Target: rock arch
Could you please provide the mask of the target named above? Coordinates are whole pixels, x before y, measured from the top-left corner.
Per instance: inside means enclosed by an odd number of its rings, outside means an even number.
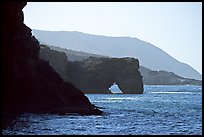
[[[73,84],[85,93],[87,94],[92,93],[110,94],[111,92],[108,88],[115,82],[116,82],[121,90],[122,90],[123,94],[142,94],[143,92],[143,87],[142,76],[138,70],[139,68],[139,62],[137,59],[131,58],[98,58],[92,57],[82,61],[70,62],[70,66],[73,66],[69,70],[70,73],[68,74],[70,77],[69,82],[73,83]]]
[[[113,93],[122,93],[121,89],[120,88],[116,82],[114,82],[111,86],[110,88],[109,86],[109,90]],[[117,90],[117,91],[116,92],[116,90]]]

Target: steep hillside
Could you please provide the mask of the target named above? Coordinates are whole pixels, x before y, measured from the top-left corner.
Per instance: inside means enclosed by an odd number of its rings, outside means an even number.
[[[95,35],[87,34],[79,32],[71,31],[47,31],[33,30],[32,32],[40,41],[44,42],[49,45],[53,45],[58,46],[69,49],[102,55],[113,57],[132,57],[136,58],[140,60],[140,65],[153,70],[158,70],[156,71],[162,70],[175,73],[176,74],[183,77],[188,78],[198,79],[202,79],[202,75],[190,66],[177,60],[169,55],[165,52],[152,44],[143,41],[136,38],[124,37],[112,37]]]
[[[105,57],[107,58],[108,56],[99,55],[95,54],[88,53],[74,50],[69,50],[67,49],[54,46],[52,46],[48,45],[49,48],[60,52],[64,52],[67,56],[69,56],[68,60],[71,61],[83,61],[81,60],[86,59],[90,57]]]
[[[142,66],[140,66],[139,70],[143,77],[143,81],[145,85],[202,85],[202,81],[200,80],[191,79],[187,78],[181,77],[171,72],[163,71],[154,71],[149,69]]]
[[[91,114],[101,114],[102,112],[94,107],[90,102],[86,96],[78,89],[71,84],[63,82],[58,73],[54,72],[56,71],[50,67],[49,63],[44,61],[39,58],[39,46],[38,40],[33,37],[32,38],[31,29],[26,26],[23,22],[24,21],[22,8],[28,3],[24,2],[14,3],[10,2],[1,4],[2,38],[2,82],[2,110],[3,126],[5,126],[13,120],[17,114],[24,113],[59,113],[63,114],[68,113]]]
[[[122,78],[126,76],[121,76],[121,72],[119,71],[123,71],[125,70],[130,80],[133,74],[138,72],[137,71],[136,69],[135,72],[130,73],[130,71],[126,65],[130,65],[131,63],[132,62],[124,64],[123,59],[121,58],[117,58],[117,60],[113,58],[111,58],[97,57],[95,54],[95,57],[92,57],[92,54],[85,53],[72,50],[70,53],[69,50],[65,49],[60,49],[62,48],[52,46],[52,50],[46,46],[41,46],[40,55],[40,57],[44,60],[49,61],[50,65],[57,71],[64,80],[72,83],[79,88],[85,93],[106,93],[110,92],[107,89],[106,85],[104,86],[107,91],[108,92],[101,92],[94,90],[97,92],[90,91],[89,87],[90,83],[94,85],[92,85],[94,88],[95,79],[99,78],[98,77],[104,77],[108,71],[109,79],[113,79],[114,76],[116,72],[118,76]],[[202,85],[202,81],[200,80],[190,79],[182,77],[179,76],[171,72],[163,71],[157,71],[151,70],[140,65],[139,70],[140,72],[143,77],[143,84],[148,85]],[[74,56],[76,61],[72,61],[68,60]],[[112,64],[108,64],[106,63],[109,59]],[[91,82],[89,82],[91,76],[94,80]],[[83,56],[83,61],[81,57],[81,55],[85,54],[87,56]],[[120,66],[115,61],[119,61]],[[65,51],[66,55],[61,52]],[[123,79],[122,81],[128,81],[124,79]],[[58,51],[53,50],[53,49],[57,49]],[[100,81],[104,80],[101,78]],[[108,70],[107,72],[107,68],[111,70]],[[114,70],[116,71],[110,71],[112,70],[110,69]],[[133,66],[131,67],[134,67],[134,63]],[[113,83],[113,80],[109,80],[112,81]],[[108,78],[107,76],[106,79]],[[115,80],[116,82],[116,77]]]

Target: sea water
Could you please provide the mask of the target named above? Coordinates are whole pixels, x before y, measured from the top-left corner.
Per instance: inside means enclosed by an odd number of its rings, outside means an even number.
[[[12,126],[2,131],[2,135],[27,135],[31,134],[42,135],[91,135],[202,135],[202,86],[144,86],[144,94],[86,94],[86,95],[92,103],[99,107],[104,111],[104,115],[92,115],[88,116],[72,115],[37,114],[26,113],[19,116]]]

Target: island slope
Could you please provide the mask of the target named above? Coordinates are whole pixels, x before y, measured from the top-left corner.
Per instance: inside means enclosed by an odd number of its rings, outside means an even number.
[[[1,18],[2,24],[2,81],[3,83],[2,88],[2,101],[3,125],[7,125],[9,120],[13,118],[18,114],[27,112],[28,113],[63,113],[96,114],[101,114],[102,112],[94,107],[90,102],[86,96],[76,87],[69,83],[65,83],[55,71],[52,67],[50,67],[49,63],[44,61],[39,58],[39,44],[38,40],[33,37],[31,33],[31,29],[23,23],[24,19],[22,10],[27,3],[26,2],[12,3],[14,2],[5,3],[1,4],[2,14]]]

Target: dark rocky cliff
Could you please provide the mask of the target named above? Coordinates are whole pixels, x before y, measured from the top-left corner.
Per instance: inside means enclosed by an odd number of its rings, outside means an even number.
[[[92,57],[85,59],[82,61],[73,61],[75,62],[68,61],[66,56],[64,53],[52,50],[48,47],[44,45],[41,45],[40,56],[43,60],[48,61],[51,66],[57,71],[64,80],[73,84],[83,92],[88,94],[89,93],[94,93],[98,94],[101,93],[106,94],[110,94],[109,88],[115,81],[124,94],[139,94],[143,93],[143,88],[142,77],[139,71],[138,72],[139,66],[139,62],[137,59],[129,58],[106,58]]]
[[[49,64],[60,76],[64,81],[68,81],[68,79],[70,79],[68,75],[68,69],[66,68],[69,68],[69,63],[68,63],[66,54],[62,52],[57,52],[59,51],[52,50],[48,47],[46,45],[42,45],[41,43],[40,48],[39,57],[44,60],[49,62]]]
[[[25,112],[42,113],[69,113],[92,114],[101,114],[101,110],[95,109],[88,99],[79,89],[75,88],[72,84],[63,82],[59,75],[50,67],[48,62],[42,61],[39,57],[39,49],[38,41],[31,34],[31,29],[23,23],[24,18],[22,8],[27,5],[24,1],[19,3],[2,3],[1,8],[2,12],[1,15],[2,27],[1,25],[2,33],[2,80],[3,84],[2,95],[2,99],[3,125],[6,123],[10,116],[14,116],[17,114]]]
[[[102,94],[111,93],[108,88],[115,82],[124,94],[142,94],[143,92],[143,85],[142,76],[138,70],[139,68],[139,62],[137,59],[131,58],[105,58],[91,57],[87,59],[85,59],[82,61],[69,62],[69,74],[67,74],[71,77],[70,82],[80,89],[85,93],[104,93]]]
[[[80,62],[83,61],[82,64],[86,64],[84,63],[91,60],[87,59],[90,57],[103,58],[110,58],[112,57],[107,57],[96,55],[91,54],[77,51],[65,49],[58,47],[51,46],[47,45],[49,46],[44,46],[47,48],[41,48],[41,52],[40,56],[45,60],[49,62],[65,81],[71,81],[69,82],[77,81],[77,79],[76,75],[78,75],[78,81],[81,79],[81,74],[87,69],[81,70],[75,65],[78,64],[78,67],[81,67]],[[139,70],[140,72],[143,77],[143,84],[146,85],[202,85],[202,81],[200,80],[191,79],[182,77],[175,74],[171,72],[163,71],[157,71],[151,70],[140,65]],[[73,63],[73,57],[75,61],[80,61],[77,63]],[[71,75],[72,76],[73,76],[72,80],[70,80]],[[82,84],[84,81],[83,82],[76,82]],[[68,69],[72,69],[69,72]],[[68,63],[66,60],[67,57]],[[127,72],[129,71],[128,69]],[[77,73],[75,72],[78,71]]]

